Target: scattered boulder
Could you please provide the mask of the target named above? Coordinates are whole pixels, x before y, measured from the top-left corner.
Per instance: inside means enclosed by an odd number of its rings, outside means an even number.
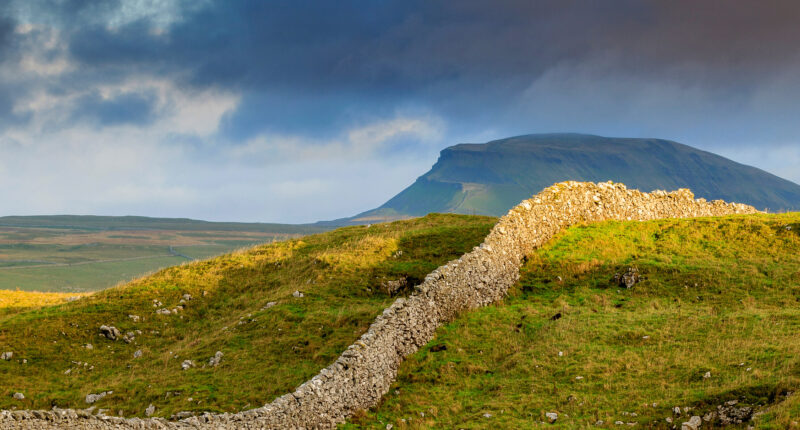
[[[262,311],[270,308],[276,305],[278,303],[273,301],[274,302],[268,302],[265,306],[261,308]]]
[[[112,326],[101,325],[99,329],[101,335],[105,337],[110,340],[115,341],[119,338],[121,333],[116,327]]]
[[[170,310],[166,308],[161,308],[163,309],[158,309],[154,312],[157,314],[166,315],[171,315],[172,313]]]
[[[13,352],[9,351],[8,352],[4,352],[1,354],[0,355],[0,359],[8,361],[12,359],[13,355]]]
[[[150,416],[152,416],[155,412],[155,406],[152,404],[150,404],[145,410],[145,415],[149,417]]]
[[[295,291],[292,295],[296,298],[300,298],[304,297],[304,295],[303,293],[299,291]]]
[[[93,349],[93,345],[91,344],[87,344],[83,346],[85,347],[83,348],[89,349],[87,350],[91,350]]]
[[[101,393],[93,394],[87,394],[85,398],[85,402],[88,404],[92,404],[105,397],[113,393],[113,391],[106,391]]]
[[[183,297],[183,300],[189,301],[193,299],[193,298],[190,294],[186,293],[187,294],[183,294],[182,299]]]
[[[223,356],[223,354],[221,351],[217,351],[213,357],[211,357],[208,364],[212,367],[216,367],[220,362]]]
[[[725,405],[719,405],[716,411],[718,422],[723,425],[728,425],[741,424],[748,421],[753,417],[754,409],[748,406],[737,406],[738,401],[727,401]]]
[[[17,392],[13,394],[13,398],[17,400],[24,400],[25,398],[24,394],[20,392]]]
[[[627,289],[632,288],[635,284],[639,282],[641,278],[638,269],[634,267],[629,267],[623,274],[617,273],[613,276],[613,281],[616,285],[623,286]]]
[[[123,341],[128,344],[132,343],[135,339],[135,333],[131,331],[127,332],[126,333],[122,338]]]
[[[701,417],[697,416],[693,416],[688,420],[690,421],[682,423],[681,429],[684,430],[697,430],[701,427],[702,421]]]
[[[138,350],[136,350],[133,355],[133,358],[140,358],[142,355],[142,350],[140,349]]]
[[[191,360],[184,360],[181,365],[182,369],[183,370],[187,370],[195,366],[194,362]]]
[[[710,376],[712,376],[710,371],[708,371],[703,375],[703,379],[708,379],[712,377]]]
[[[554,412],[546,412],[545,415],[549,422],[550,423],[555,423],[558,418],[558,414]]]
[[[401,278],[396,280],[391,280],[382,282],[380,286],[380,290],[385,293],[389,295],[394,295],[400,291],[408,285],[408,281],[406,277]]]
[[[129,318],[134,322],[139,322],[140,318],[138,315],[128,315]]]

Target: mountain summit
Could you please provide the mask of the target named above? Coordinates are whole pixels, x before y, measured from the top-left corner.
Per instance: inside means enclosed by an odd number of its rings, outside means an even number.
[[[744,203],[772,211],[800,210],[800,186],[759,169],[738,163],[717,155],[675,142],[661,139],[613,138],[580,134],[532,134],[492,141],[484,144],[460,144],[444,149],[435,165],[410,186],[378,208],[353,217],[350,222],[366,222],[422,215],[433,212],[449,212],[469,214],[502,215],[515,204],[554,183],[569,180],[598,182],[612,180],[642,190],[690,188],[698,198],[719,199]]]

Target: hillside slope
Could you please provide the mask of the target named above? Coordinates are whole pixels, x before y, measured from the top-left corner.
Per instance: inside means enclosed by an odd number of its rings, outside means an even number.
[[[699,197],[739,202],[772,211],[800,210],[800,186],[753,167],[740,164],[714,154],[674,142],[657,139],[611,138],[578,134],[533,134],[493,141],[485,144],[460,144],[444,149],[433,168],[410,186],[378,208],[355,216],[346,222],[366,222],[422,215],[433,212],[448,212],[500,216],[521,200],[554,183],[569,180],[599,182],[611,180],[642,190],[689,188]]]
[[[573,227],[528,257],[519,281],[504,302],[465,314],[437,331],[436,339],[401,364],[398,379],[378,407],[352,420],[344,428],[399,429],[455,428],[530,428],[550,421],[545,413],[557,413],[556,428],[618,428],[617,422],[651,428],[678,428],[692,416],[708,417],[701,427],[719,426],[736,413],[747,423],[754,415],[757,428],[800,428],[800,395],[788,395],[800,387],[800,213],[752,216],[640,222],[611,222]],[[641,278],[630,290],[614,281],[614,275],[626,272],[631,267],[637,268]]]
[[[371,226],[358,226],[257,247],[245,251],[165,269],[153,275],[62,305],[30,309],[33,293],[0,294],[0,352],[13,352],[9,360],[0,359],[0,409],[49,409],[54,405],[81,409],[92,406],[107,410],[108,415],[143,416],[150,403],[155,407],[154,416],[168,417],[180,411],[236,412],[258,406],[298,386],[328,364],[361,335],[381,311],[436,267],[465,253],[483,240],[495,222],[495,218],[454,215],[432,215],[414,220]],[[100,335],[101,325],[114,326],[121,332],[115,341]],[[86,395],[113,392],[92,404],[85,402]],[[216,368],[208,364],[218,350],[224,355]],[[194,362],[186,371],[181,368],[185,359]],[[128,333],[133,338],[129,344],[120,338]],[[22,392],[22,401],[11,396]],[[60,297],[45,297],[53,303]]]

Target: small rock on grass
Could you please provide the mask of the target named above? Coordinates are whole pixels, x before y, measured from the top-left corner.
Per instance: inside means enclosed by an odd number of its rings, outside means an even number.
[[[702,419],[698,416],[692,416],[689,420],[688,422],[684,422],[681,426],[682,430],[698,430],[702,423]]]
[[[97,401],[103,398],[107,395],[109,395],[113,393],[112,391],[105,391],[107,392],[103,392],[95,394],[87,394],[85,398],[85,402],[89,404],[95,403]]]
[[[110,340],[115,341],[119,338],[121,333],[116,327],[112,326],[101,325],[99,329],[101,335],[105,337]]]
[[[182,369],[183,370],[187,370],[195,366],[194,362],[191,360],[184,360],[181,365]]]
[[[152,404],[150,404],[145,410],[145,415],[148,416],[148,417],[153,415],[155,411],[155,406]]]
[[[220,362],[224,354],[221,351],[217,351],[213,357],[211,357],[208,364],[212,367],[216,367]]]
[[[558,414],[554,412],[547,412],[545,415],[548,420],[550,423],[554,423],[558,418]]]
[[[25,398],[24,394],[19,392],[17,392],[13,394],[13,398],[17,400],[24,400]]]
[[[0,359],[8,361],[9,359],[10,361],[13,356],[13,352],[9,352],[4,352],[1,354],[0,355]]]
[[[292,295],[296,298],[300,298],[304,297],[304,295],[303,293],[299,291],[295,291]]]

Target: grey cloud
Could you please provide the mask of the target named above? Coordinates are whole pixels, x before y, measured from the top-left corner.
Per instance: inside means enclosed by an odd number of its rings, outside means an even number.
[[[776,158],[758,158],[749,148],[775,148],[798,145],[800,84],[800,2],[793,0],[709,0],[701,2],[686,0],[524,0],[396,1],[344,0],[333,2],[297,0],[176,1],[166,21],[149,12],[120,17],[122,1],[80,0],[10,0],[0,13],[12,19],[0,20],[0,61],[10,64],[31,46],[40,46],[37,33],[14,34],[12,21],[33,17],[43,27],[57,28],[73,70],[57,76],[23,81],[13,88],[0,84],[0,120],[23,125],[24,118],[12,118],[11,108],[16,100],[26,100],[34,87],[52,95],[91,94],[78,99],[71,119],[96,126],[131,124],[144,128],[165,114],[150,95],[130,93],[107,101],[94,92],[100,85],[110,89],[139,79],[162,79],[188,91],[211,89],[237,95],[237,111],[227,113],[217,136],[191,137],[191,146],[227,151],[222,143],[244,147],[251,138],[266,135],[290,136],[313,150],[312,142],[325,142],[358,125],[400,116],[441,119],[445,132],[438,146],[467,141],[478,142],[524,133],[569,131],[621,136],[668,138],[727,155],[775,172],[790,171],[792,164]],[[379,154],[385,161],[422,152],[411,138]],[[422,173],[433,160],[414,161],[410,178]],[[384,183],[372,196],[390,195],[393,189]],[[191,163],[213,158],[214,151],[193,156]],[[226,177],[208,172],[210,180],[224,182]],[[788,151],[784,159],[798,156],[796,151]],[[186,170],[197,168],[187,160]]]
[[[120,125],[124,124],[145,125],[155,120],[156,114],[155,108],[156,98],[153,94],[130,93],[122,94],[112,98],[103,98],[98,92],[94,92],[78,99],[73,109],[72,120],[82,120],[101,125]]]

